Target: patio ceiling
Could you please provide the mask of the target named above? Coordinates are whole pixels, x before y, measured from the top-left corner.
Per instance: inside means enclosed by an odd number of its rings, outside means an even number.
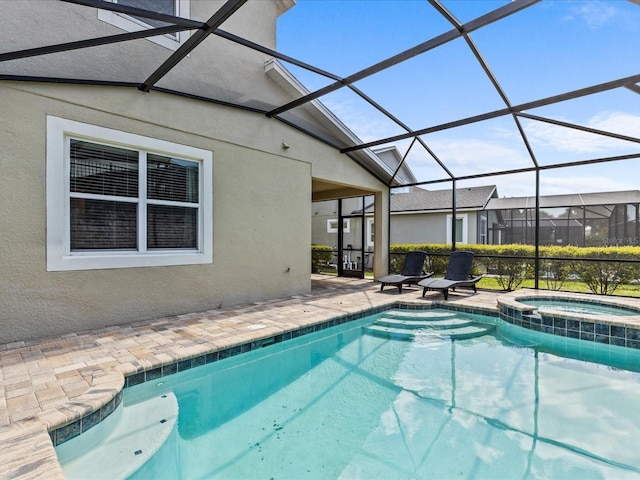
[[[486,10],[473,18],[460,20],[454,15],[455,3],[442,0],[388,4],[389,8],[419,8],[424,10],[424,29],[416,29],[408,17],[406,25],[388,25],[389,29],[409,32],[388,48],[395,53],[362,66],[358,57],[350,74],[338,74],[277,51],[223,29],[242,9],[247,0],[228,0],[205,21],[197,21],[148,11],[102,0],[61,0],[74,6],[74,12],[95,8],[164,22],[162,26],[137,32],[108,35],[98,34],[92,38],[76,38],[72,27],[52,20],[48,25],[57,35],[40,29],[39,22],[15,27],[26,35],[13,35],[5,28],[4,52],[0,54],[0,80],[118,86],[138,89],[142,92],[163,91],[241,109],[284,122],[319,139],[352,158],[390,186],[396,184],[393,171],[382,168],[369,148],[399,145],[406,162],[429,166],[428,173],[417,177],[419,184],[479,178],[640,158],[640,134],[610,130],[570,120],[569,114],[575,103],[586,99],[610,95],[617,102],[621,96],[640,112],[640,78],[637,48],[629,46],[624,35],[620,35],[619,51],[627,50],[629,61],[618,70],[604,71],[593,51],[593,62],[575,73],[574,87],[535,97],[514,96],[491,67],[494,60],[502,73],[506,63],[499,60],[502,48],[513,53],[520,38],[504,38],[500,25],[545,6],[540,0],[489,1],[476,3]],[[254,98],[251,91],[235,92],[206,78],[208,83],[185,82],[181,88],[174,88],[185,60],[201,43],[215,38],[220,46],[234,44],[233,48],[250,49],[274,58],[297,76],[313,75],[317,88],[301,90],[297,99],[284,104],[274,104],[273,98]],[[435,54],[467,56],[475,76],[460,72],[456,80],[475,95],[445,109],[431,108],[430,92],[414,91],[399,95],[406,77],[428,69]],[[508,129],[512,142],[515,137],[523,153],[517,161],[478,162],[461,168],[454,163],[437,135],[466,131],[470,128]],[[117,44],[180,31],[192,31],[189,39],[174,52],[156,48],[144,61],[155,64],[150,71],[140,68],[136,59],[121,58],[119,64],[103,68],[90,62],[76,65],[69,77],[52,76],[61,54],[73,58],[74,52],[95,48],[116,53]],[[540,142],[531,135],[531,124],[585,135],[604,137],[625,146],[626,150],[612,149],[610,154],[574,158],[542,157]],[[361,102],[388,128],[377,130],[378,136],[363,134],[346,122],[347,135],[341,135],[329,127],[316,130],[302,119],[301,109],[322,109],[325,101],[331,104]],[[535,83],[550,72],[536,70],[535,65],[522,74],[522,82],[530,83],[533,94],[543,90]],[[413,102],[423,114],[404,119],[393,113],[401,101]],[[436,93],[444,98],[460,95],[452,81]],[[529,55],[541,56],[551,47],[539,38],[539,51],[522,51],[522,61]],[[484,94],[476,94],[472,88],[473,81],[484,84]],[[329,9],[341,2],[325,2],[323,8]],[[327,57],[339,57],[341,52],[326,52]],[[322,42],[315,41],[312,48],[321,50]],[[640,12],[636,2],[624,2]],[[442,70],[438,73],[446,80],[447,71]],[[301,38],[300,45],[312,45]],[[290,5],[282,1],[281,5],[284,10]]]

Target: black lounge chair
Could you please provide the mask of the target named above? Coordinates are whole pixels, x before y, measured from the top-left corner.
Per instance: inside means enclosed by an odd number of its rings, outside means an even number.
[[[376,279],[376,281],[381,283],[381,292],[385,285],[392,285],[398,287],[398,293],[402,293],[402,288],[403,284],[417,284],[418,282],[427,278],[433,274],[424,272],[424,264],[426,257],[426,252],[420,251],[407,252],[402,270],[400,274],[385,275]]]
[[[444,278],[429,278],[418,282],[418,285],[423,287],[423,298],[428,290],[440,290],[444,295],[444,299],[448,301],[448,290],[460,287],[473,288],[475,294],[477,291],[476,284],[482,277],[482,275],[473,277],[471,273],[474,256],[473,252],[463,251],[455,251],[451,253],[446,273]]]

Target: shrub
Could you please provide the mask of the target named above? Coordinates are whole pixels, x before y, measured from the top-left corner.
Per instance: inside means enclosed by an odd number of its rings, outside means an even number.
[[[591,262],[576,260],[571,263],[572,269],[577,275],[589,288],[593,293],[607,295],[611,295],[623,284],[638,278],[638,265],[634,264],[615,261],[622,259],[637,259],[640,251],[639,247],[593,247],[581,248],[573,247],[577,252],[577,256],[583,258],[591,258],[606,259],[606,261]]]
[[[545,283],[548,290],[560,290],[573,272],[572,273],[571,264],[562,260],[557,260],[540,257],[540,277]],[[545,246],[541,248],[541,254],[551,257],[565,257],[569,254],[573,255],[574,251],[569,250],[575,247],[553,246]]]
[[[391,264],[390,273],[397,273],[401,271],[405,257],[405,253],[411,251],[422,251],[427,252],[424,269],[428,272],[433,272],[435,276],[442,276],[446,271],[448,260],[448,256],[450,252],[450,246],[443,244],[394,244],[390,246],[390,262]]]
[[[482,260],[488,272],[494,274],[499,285],[506,291],[511,291],[517,289],[526,278],[532,278],[534,271],[534,258],[535,250],[533,246],[525,245],[484,245],[479,248],[483,255],[489,255]],[[522,256],[531,258],[507,258],[512,256]]]
[[[563,246],[540,246],[540,279],[545,282],[547,289],[558,290],[569,280],[582,280],[593,293],[611,295],[623,284],[640,279],[640,264],[621,262],[615,260],[640,259],[640,247],[628,246],[590,247]],[[495,276],[496,281],[503,290],[510,291],[518,288],[524,280],[533,278],[535,273],[535,247],[530,245],[512,244],[508,245],[462,245],[457,249],[471,251],[476,255],[474,262],[474,274],[485,271]],[[405,252],[413,250],[422,250],[428,253],[425,269],[433,272],[436,277],[445,273],[451,246],[446,244],[396,244],[391,246],[392,261],[399,262]],[[588,262],[579,260],[583,258],[606,259],[609,261]],[[547,257],[556,257],[576,260],[555,260]],[[398,271],[403,266],[399,264]]]
[[[312,245],[312,258],[311,269],[312,273],[318,273],[320,267],[328,264],[331,260],[333,253],[333,248],[329,246],[325,245]]]

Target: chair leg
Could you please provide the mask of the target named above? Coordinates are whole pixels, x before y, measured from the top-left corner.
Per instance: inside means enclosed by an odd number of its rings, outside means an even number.
[[[426,287],[423,287],[422,297],[424,297],[426,293],[427,289]]]
[[[445,301],[448,300],[448,289],[443,289],[442,292],[443,292]]]
[[[381,283],[381,286],[380,291],[382,291],[384,287],[385,284],[383,283]]]
[[[402,293],[402,283],[398,284],[398,292],[399,294]]]

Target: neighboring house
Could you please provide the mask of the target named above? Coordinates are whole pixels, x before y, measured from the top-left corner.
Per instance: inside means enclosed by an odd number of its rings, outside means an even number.
[[[407,162],[403,162],[403,159],[397,147],[393,146],[389,146],[383,148],[373,149],[373,153],[379,158],[382,163],[388,167],[390,171],[395,172],[394,183],[400,185],[404,185],[417,183],[417,180],[413,173],[409,167]],[[395,193],[410,191],[412,187],[393,188]]]
[[[372,268],[374,255],[379,247],[375,241],[376,230],[374,213],[375,207],[372,197],[364,196],[337,201],[315,202],[313,206],[312,220],[313,244],[333,246],[334,252],[334,264],[344,267],[344,275],[354,270],[361,270],[363,263],[365,268]],[[451,243],[452,233],[452,190],[440,190],[432,191],[414,187],[392,189],[403,193],[393,193],[390,198],[391,211],[390,220],[390,243]],[[487,212],[485,208],[489,200],[497,196],[496,187],[494,185],[456,189],[457,210],[456,215],[456,244],[486,243],[488,230]],[[403,176],[403,181],[411,183],[414,174],[404,165],[397,174]],[[395,150],[394,157],[400,159],[396,149],[387,151],[374,151],[378,155],[382,154],[383,162],[385,155]],[[342,218],[342,250],[339,249],[339,218]]]
[[[608,245],[640,245],[640,190],[582,193],[540,196],[539,241],[541,245],[601,246]],[[495,186],[489,186],[456,189],[456,244],[535,244],[536,226],[535,218],[536,206],[535,196],[499,198]],[[451,243],[452,219],[452,190],[430,191],[412,187],[411,191],[391,194],[391,243]],[[344,237],[349,240],[359,229],[362,202],[357,206],[352,203],[353,208],[344,219]],[[372,226],[374,218],[367,216],[365,220],[366,224],[365,247],[373,250]],[[317,234],[314,229],[314,239],[327,237],[323,230]],[[372,206],[365,209],[365,216],[372,212]],[[313,204],[317,215],[319,205]]]
[[[391,208],[391,243],[452,243],[452,214],[453,190],[431,190],[415,189],[410,192],[392,194],[390,202]],[[456,189],[456,244],[471,244],[486,243],[488,224],[485,209],[490,199],[497,197],[497,190],[495,185],[483,186]]]
[[[640,190],[582,193],[540,196],[539,232],[541,245],[601,246],[606,245],[640,245]],[[456,189],[456,244],[535,244],[535,196],[499,198],[495,185]],[[451,243],[451,214],[452,190],[432,191],[415,189],[410,192],[391,195],[391,243]]]
[[[172,33],[83,49],[29,50],[36,46],[69,44],[80,39],[108,38],[158,26],[154,20],[67,2],[4,2],[0,25],[4,53],[17,52],[10,61],[0,61],[0,183],[2,247],[0,251],[0,343],[4,343],[308,292],[310,288],[311,201],[366,196],[375,202],[377,247],[374,263],[379,274],[386,270],[388,250],[388,187],[394,169],[366,150],[341,155],[339,148],[361,142],[319,102],[314,101],[272,118],[264,112],[296,99],[306,91],[281,64],[262,51],[211,35],[167,70],[161,67],[203,30]],[[277,17],[293,5],[293,0],[263,0],[244,3],[222,26],[232,34],[275,50]],[[160,12],[206,23],[224,2],[214,0],[149,2],[145,0],[127,0],[126,6],[167,8]]]

